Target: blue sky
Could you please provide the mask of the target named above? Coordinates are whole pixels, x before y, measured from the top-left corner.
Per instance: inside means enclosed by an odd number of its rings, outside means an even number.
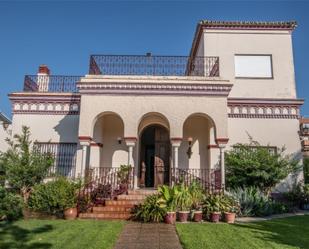
[[[78,1],[62,1],[0,1],[0,110],[10,116],[10,103],[7,96],[8,93],[21,90],[23,86],[23,78],[25,74],[35,74],[39,64],[48,64],[53,74],[83,75],[88,72],[89,54],[144,54],[149,51],[157,55],[187,55],[190,49],[197,22],[202,19],[219,20],[256,20],[260,21],[295,20],[300,24],[293,35],[295,68],[298,94],[298,98],[309,98],[309,81],[306,76],[309,68],[309,1],[242,1],[238,2],[234,1],[160,1],[156,2],[152,1],[131,2],[127,1]],[[302,114],[309,116],[309,101],[302,107]]]

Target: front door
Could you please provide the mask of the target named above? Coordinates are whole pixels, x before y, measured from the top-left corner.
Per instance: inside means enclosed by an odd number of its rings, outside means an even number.
[[[146,128],[143,132],[141,136],[141,147],[140,156],[141,160],[140,167],[140,183],[141,187],[157,187],[161,185],[170,183],[169,182],[170,152],[170,147],[169,134],[167,129],[161,126],[155,125]]]

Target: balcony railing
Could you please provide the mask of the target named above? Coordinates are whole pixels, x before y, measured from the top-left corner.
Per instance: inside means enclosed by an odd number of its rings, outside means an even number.
[[[219,57],[196,57],[192,58],[187,56],[153,56],[149,54],[145,56],[139,55],[92,55],[90,58],[90,65],[89,74],[100,75],[139,75],[162,76],[194,76],[215,77],[219,77]]]
[[[51,75],[26,75],[24,81],[24,91],[27,92],[77,92],[77,88],[76,83],[80,80],[81,76],[71,76]]]

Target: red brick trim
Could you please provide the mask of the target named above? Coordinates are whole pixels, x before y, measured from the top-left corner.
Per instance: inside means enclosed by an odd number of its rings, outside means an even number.
[[[89,136],[80,136],[77,138],[81,141],[90,141],[93,139]]]
[[[208,149],[219,148],[219,146],[215,144],[211,144],[207,146]]]
[[[137,141],[137,137],[124,137],[124,140],[128,142],[130,141],[135,142]]]
[[[217,142],[215,143],[220,144],[227,144],[229,140],[229,138],[218,138],[214,140]]]
[[[103,144],[101,143],[92,142],[91,141],[90,146],[94,147],[98,147],[102,148],[103,146]]]
[[[173,137],[169,139],[173,142],[180,142],[184,139],[180,137]]]

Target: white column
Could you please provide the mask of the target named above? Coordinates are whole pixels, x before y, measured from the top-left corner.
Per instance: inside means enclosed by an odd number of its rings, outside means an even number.
[[[87,150],[88,144],[83,142],[81,143],[82,147],[82,153],[81,168],[81,178],[84,178],[85,174],[86,167],[87,155]]]
[[[134,165],[133,152],[133,150],[135,146],[136,142],[136,138],[125,138],[126,144],[128,147],[128,165],[132,165],[131,166],[133,169],[133,188],[136,189],[139,187],[137,185],[138,181],[138,165]]]
[[[225,189],[225,163],[224,152],[225,144],[219,144],[220,154],[220,161],[221,177],[221,183],[222,189]]]
[[[176,174],[176,169],[179,168],[179,149],[182,139],[183,138],[171,138],[171,142],[173,151],[172,156],[172,161],[173,165],[172,172],[170,172],[170,184],[174,185],[173,178]]]

